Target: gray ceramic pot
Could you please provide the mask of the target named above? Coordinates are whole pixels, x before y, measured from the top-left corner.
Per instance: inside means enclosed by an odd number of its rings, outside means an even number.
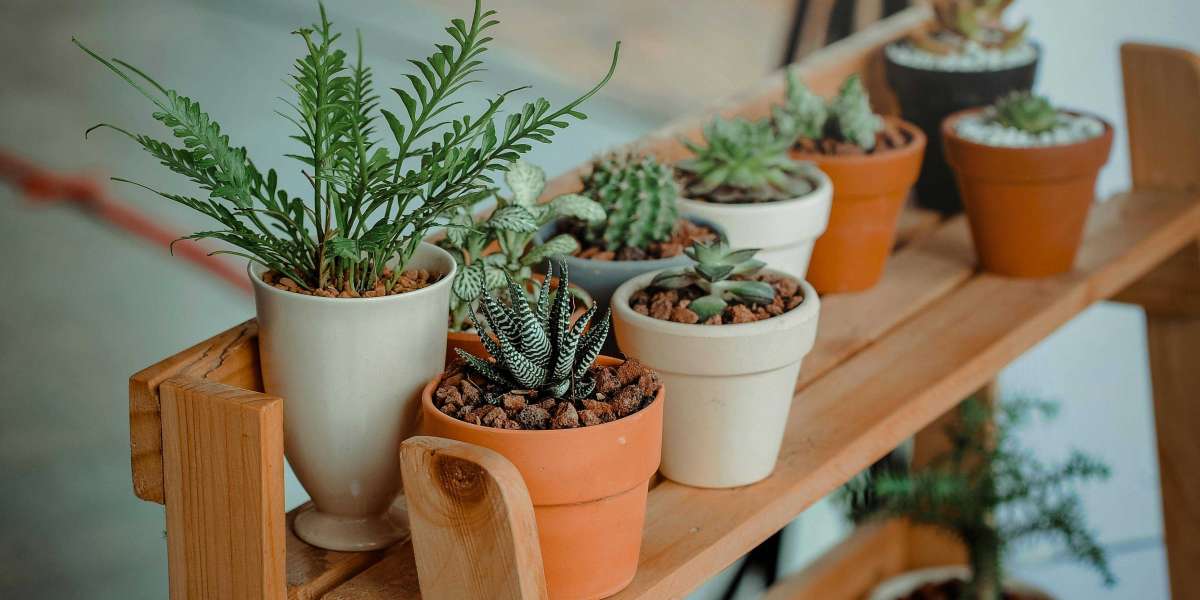
[[[685,255],[681,254],[667,259],[628,261],[601,261],[585,259],[569,255],[561,256],[567,266],[571,283],[579,286],[591,294],[598,306],[598,315],[602,315],[609,306],[610,297],[621,284],[641,274],[662,269],[685,266],[693,262]],[[558,223],[550,223],[543,227],[535,237],[540,244],[558,233]],[[721,237],[725,237],[724,230],[713,223],[702,219],[689,218],[688,220],[717,232]],[[611,333],[603,351],[606,355],[617,356],[615,336]],[[545,269],[544,264],[536,268]]]

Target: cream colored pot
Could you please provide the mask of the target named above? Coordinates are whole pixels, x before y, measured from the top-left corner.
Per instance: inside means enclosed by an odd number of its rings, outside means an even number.
[[[814,288],[801,280],[805,299],[800,306],[779,316],[754,323],[727,325],[693,325],[664,321],[634,312],[628,304],[632,294],[648,285],[656,273],[650,273],[634,278],[619,287],[612,297],[613,318],[619,349],[659,372],[672,398],[665,407],[661,473],[673,480],[696,487],[721,488],[746,485],[768,477],[774,470],[802,359],[810,351],[816,336],[820,302]],[[782,270],[766,270],[784,276]]]
[[[805,196],[783,201],[748,204],[715,203],[681,197],[678,204],[681,214],[714,223],[723,229],[732,248],[759,248],[756,258],[764,261],[770,266],[800,279],[805,279],[815,240],[825,231],[829,218],[833,188],[828,177],[817,170],[819,180],[817,188]]]
[[[953,579],[965,580],[969,575],[968,567],[960,565],[928,568],[906,572],[886,580],[874,588],[868,597],[868,600],[897,600],[906,597],[917,589],[927,584],[937,583]],[[1052,600],[1052,596],[1046,592],[1031,585],[1020,581],[1007,581],[1003,584],[1006,590],[1046,600]]]
[[[441,280],[421,290],[378,298],[340,299],[302,295],[273,288],[262,281],[260,265],[251,268],[259,328],[260,357],[266,392],[284,399],[285,454],[313,504],[297,516],[293,525],[297,535],[310,544],[331,550],[356,551],[384,548],[404,535],[406,529],[389,511],[401,488],[397,452],[402,439],[416,432],[421,388],[443,370],[450,288],[456,266],[451,256],[441,248],[422,242],[408,267],[442,274]]]

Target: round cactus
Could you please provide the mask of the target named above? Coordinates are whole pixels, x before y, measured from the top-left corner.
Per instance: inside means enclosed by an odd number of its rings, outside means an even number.
[[[583,178],[583,195],[592,198],[603,207],[607,215],[606,221],[590,228],[587,233],[588,242],[612,251],[626,246],[645,249],[653,242],[661,242],[670,238],[678,219],[677,199],[680,191],[670,168],[660,163],[652,157],[629,154],[607,155],[594,162],[591,173]]]

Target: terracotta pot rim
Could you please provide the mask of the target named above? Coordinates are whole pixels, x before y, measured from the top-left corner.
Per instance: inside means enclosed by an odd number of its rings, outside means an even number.
[[[941,132],[944,139],[961,145],[970,151],[982,150],[999,154],[1014,155],[1040,151],[1057,150],[1099,143],[1112,136],[1115,130],[1114,126],[1105,118],[1090,112],[1071,109],[1059,109],[1059,112],[1065,113],[1075,116],[1084,116],[1093,118],[1101,122],[1105,129],[1101,134],[1084,139],[1062,144],[1017,147],[992,145],[975,141],[964,137],[958,134],[955,126],[962,118],[984,112],[989,107],[974,107],[950,113],[943,121],[941,127]]]
[[[729,203],[713,202],[681,195],[679,201],[697,203],[720,212],[736,212],[745,214],[755,212],[769,212],[773,210],[777,210],[782,206],[790,206],[805,203],[821,202],[823,191],[832,187],[832,182],[827,174],[817,169],[812,175],[818,179],[816,187],[806,194],[792,198],[774,201],[750,203]]]
[[[284,296],[295,301],[317,303],[350,304],[382,303],[404,299],[409,299],[419,296],[435,293],[437,288],[451,285],[457,270],[457,266],[452,256],[442,248],[428,242],[422,241],[418,247],[436,250],[449,265],[448,271],[437,281],[423,288],[398,294],[391,294],[386,296],[351,298],[332,298],[298,293],[280,289],[270,285],[262,280],[261,276],[268,268],[250,260],[247,265],[247,273],[252,285],[270,294]]]
[[[538,436],[548,439],[552,436],[569,437],[583,431],[592,432],[635,425],[648,418],[653,406],[661,404],[665,395],[665,385],[661,385],[657,393],[651,402],[634,413],[603,424],[568,429],[546,430],[512,430],[476,425],[447,415],[433,406],[432,395],[445,374],[444,371],[423,387],[421,400],[424,411],[433,418],[456,427],[512,438]],[[625,362],[614,357],[601,355],[595,363],[604,366],[615,366]]]
[[[663,320],[638,313],[628,306],[628,299],[632,294],[645,288],[657,272],[652,272],[641,275],[621,285],[613,295],[611,302],[614,313],[618,311],[632,324],[660,330],[661,332],[682,335],[703,331],[706,338],[747,337],[770,332],[780,327],[798,327],[810,320],[818,317],[819,303],[819,296],[815,289],[806,281],[779,270],[766,268],[762,272],[784,277],[797,282],[804,292],[804,298],[800,305],[779,315],[765,319],[748,323],[714,325],[690,324]],[[817,302],[810,301],[816,297]]]
[[[910,142],[903,147],[890,149],[883,152],[857,155],[831,155],[808,152],[802,152],[792,147],[791,153],[793,157],[819,164],[823,163],[845,167],[860,166],[864,168],[871,168],[883,162],[894,160],[923,152],[927,142],[927,136],[918,126],[895,116],[888,115],[883,117],[885,121],[892,123],[910,136]]]

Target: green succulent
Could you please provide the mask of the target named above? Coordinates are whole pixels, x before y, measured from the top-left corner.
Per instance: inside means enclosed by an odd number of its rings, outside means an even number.
[[[812,181],[814,167],[810,164],[792,159],[789,154],[794,138],[779,130],[768,120],[752,121],[740,118],[726,119],[718,117],[704,127],[705,145],[701,146],[688,140],[682,142],[695,156],[677,163],[678,169],[694,176],[686,191],[690,197],[701,197],[716,202],[764,202],[790,199],[810,193],[814,188]]]
[[[994,104],[995,116],[995,121],[1001,125],[1034,134],[1042,133],[1054,129],[1059,123],[1058,112],[1047,98],[1030,93],[1017,91],[1004,96]]]
[[[606,220],[588,229],[586,235],[589,242],[613,250],[623,247],[647,248],[651,243],[665,241],[671,237],[678,218],[677,200],[679,195],[679,187],[670,168],[660,163],[653,157],[630,154],[605,156],[594,163],[591,173],[583,178],[583,189],[581,194],[597,201],[606,213]]]
[[[853,74],[844,81],[837,96],[830,102],[829,111],[841,139],[854,144],[867,151],[874,149],[876,142],[876,134],[883,129],[883,119],[873,112],[868,95],[859,75]]]
[[[450,308],[450,328],[461,331],[465,325],[470,304],[485,290],[503,292],[509,279],[516,282],[519,289],[529,290],[525,297],[528,302],[536,301],[541,286],[533,277],[532,265],[541,263],[549,257],[573,253],[578,249],[578,242],[568,234],[558,235],[539,244],[535,239],[536,232],[547,223],[560,218],[574,218],[587,223],[602,223],[606,212],[596,201],[578,194],[561,195],[544,204],[536,203],[545,188],[545,173],[540,167],[519,160],[508,165],[505,180],[511,191],[511,198],[496,194],[496,209],[487,216],[479,219],[472,216],[474,206],[458,210],[452,219],[439,245],[451,253],[459,267],[452,289]],[[494,243],[497,250],[489,254],[484,254]]]
[[[1028,20],[1016,28],[1004,27],[1003,14],[1011,5],[1014,0],[933,0],[933,6],[938,23],[937,36],[922,32],[914,35],[911,40],[915,45],[933,53],[946,55],[960,51],[969,42],[988,48],[1008,49],[1018,46],[1026,40],[1029,24]]]
[[[786,74],[786,99],[785,104],[774,109],[773,114],[776,125],[781,131],[788,132],[796,138],[822,139],[830,114],[824,99],[814,93],[803,83],[798,68],[789,68]]]
[[[684,251],[697,264],[687,267],[662,271],[653,278],[649,287],[664,289],[680,289],[694,285],[704,290],[707,294],[691,301],[688,308],[697,314],[701,322],[721,313],[731,301],[743,304],[768,304],[775,299],[775,289],[765,282],[749,280],[731,280],[734,275],[752,275],[758,272],[765,266],[765,262],[753,258],[759,249],[743,249],[731,250],[726,241],[709,243],[697,242]]]
[[[542,287],[535,303],[519,302],[501,303],[490,291],[484,290],[478,300],[486,319],[481,322],[472,309],[471,316],[486,349],[494,360],[489,362],[457,348],[458,354],[472,370],[488,380],[506,389],[527,389],[547,393],[555,398],[576,400],[587,397],[595,388],[595,382],[589,372],[607,337],[610,325],[608,312],[598,321],[588,327],[597,310],[594,304],[573,325],[570,321],[574,303],[571,295],[562,293],[551,296],[548,285]],[[570,284],[566,264],[559,262],[560,289],[564,289]],[[509,296],[516,299],[522,293],[515,282],[508,280]],[[552,266],[547,267],[547,281],[551,280]]]

